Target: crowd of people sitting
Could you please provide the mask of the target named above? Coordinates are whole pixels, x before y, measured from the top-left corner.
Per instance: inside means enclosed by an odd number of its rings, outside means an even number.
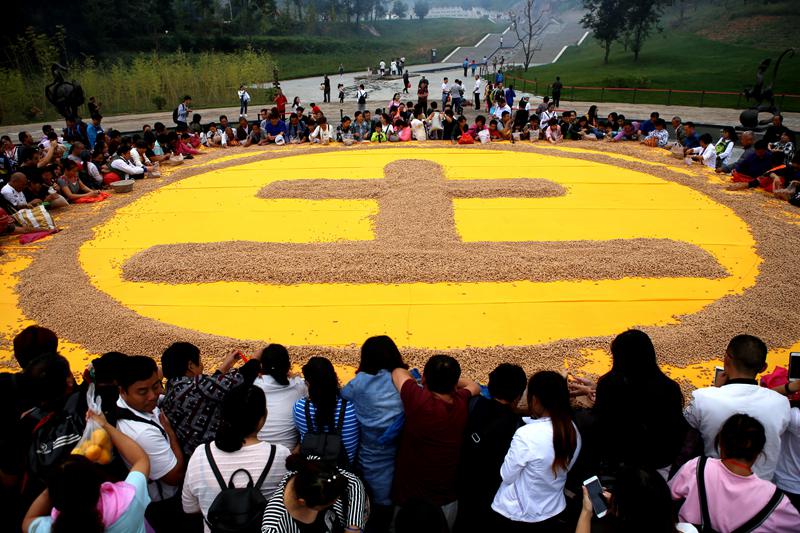
[[[29,326],[14,338],[14,355],[22,371],[0,374],[0,406],[4,430],[0,436],[0,522],[4,531],[42,532],[259,531],[264,533],[359,532],[435,533],[484,531],[605,532],[797,532],[800,525],[800,380],[762,386],[755,378],[766,369],[767,346],[750,334],[733,337],[724,352],[724,368],[712,386],[696,389],[686,403],[680,386],[659,369],[655,347],[645,332],[626,330],[611,342],[612,368],[596,382],[563,371],[541,370],[528,377],[518,364],[498,363],[485,387],[463,375],[457,359],[449,355],[432,355],[421,370],[410,369],[389,336],[372,336],[363,343],[355,377],[342,386],[332,361],[320,355],[299,362],[282,345],[270,344],[257,353],[232,352],[210,373],[197,346],[177,341],[165,349],[158,364],[151,357],[110,352],[94,359],[77,380],[67,360],[58,353],[58,337],[45,327]],[[593,500],[583,481],[598,476],[604,491]]]
[[[723,127],[716,142],[709,133],[698,134],[694,123],[673,116],[668,124],[656,111],[647,120],[636,121],[612,111],[603,119],[594,104],[580,117],[575,110],[557,110],[555,102],[547,96],[536,106],[525,93],[518,98],[513,86],[504,87],[500,71],[488,82],[476,75],[472,101],[465,97],[465,81],[443,79],[440,103],[430,97],[429,82],[423,75],[418,84],[417,101],[404,101],[401,92],[372,113],[367,107],[368,92],[361,86],[357,92],[358,111],[338,117],[336,126],[314,102],[307,111],[296,96],[288,110],[286,97],[278,90],[272,108],[261,108],[258,119],[248,120],[244,111],[234,125],[224,114],[216,122],[202,123],[202,116],[191,110],[191,96],[185,96],[172,114],[175,127],[168,129],[162,121],[143,125],[141,131],[130,135],[103,129],[99,104],[94,101],[90,124],[77,117],[68,117],[61,133],[46,124],[37,142],[29,132],[20,132],[17,145],[7,136],[0,136],[0,233],[22,233],[36,230],[6,215],[39,206],[49,210],[65,208],[71,204],[101,201],[108,196],[103,189],[120,180],[160,177],[162,166],[176,165],[203,153],[202,147],[222,147],[339,142],[345,144],[441,140],[452,144],[538,142],[557,144],[567,141],[637,142],[649,147],[668,150],[687,164],[699,164],[731,176],[731,189],[759,188],[800,207],[800,153],[795,150],[795,134],[783,124],[783,118],[777,114],[760,139],[751,131],[738,132],[732,127]],[[478,114],[469,122],[463,114],[465,107],[473,107]],[[741,145],[741,155],[734,157],[734,146]]]

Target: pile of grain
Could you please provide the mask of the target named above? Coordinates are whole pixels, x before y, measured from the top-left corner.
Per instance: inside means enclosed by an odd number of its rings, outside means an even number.
[[[601,154],[565,154],[519,142],[515,146],[503,145],[464,147],[460,149],[524,151],[608,163],[690,186],[732,209],[749,224],[763,261],[756,286],[739,295],[723,297],[695,314],[680,317],[677,325],[644,328],[652,337],[662,361],[679,367],[720,356],[731,337],[744,331],[761,337],[772,347],[788,345],[800,338],[797,303],[800,299],[800,263],[795,259],[800,246],[800,234],[781,204],[751,192],[732,194],[700,175],[687,176],[659,167],[609,158]],[[32,319],[55,330],[60,337],[76,342],[97,353],[113,350],[158,356],[166,346],[177,339],[197,343],[209,359],[209,366],[232,347],[255,351],[262,342],[223,338],[165,324],[137,315],[92,286],[76,259],[79,246],[92,236],[92,229],[113,216],[115,209],[166,183],[206,171],[249,162],[251,158],[196,167],[187,166],[166,179],[141,182],[131,196],[117,197],[95,209],[61,217],[69,230],[58,234],[38,252],[31,266],[22,273],[18,290],[23,311]],[[515,260],[509,256],[523,250],[472,242],[485,254],[479,265],[485,280],[509,271],[492,264],[493,253],[501,261],[510,261],[525,279],[550,279],[555,259],[567,257],[568,269],[581,271],[581,277],[614,277],[610,270],[629,268],[639,275],[681,275],[711,277],[722,275],[718,265],[703,252],[687,245],[668,241],[625,241],[626,254],[619,254],[618,243],[547,243]],[[427,270],[433,280],[457,275],[442,262],[411,263],[396,274],[380,273],[387,262],[415,258],[420,250],[355,251],[348,269],[340,270],[325,261],[327,247],[285,247],[280,252],[293,257],[276,275],[281,284],[313,277],[348,280],[359,273],[354,264],[373,256],[375,263],[369,270],[376,280],[426,281]],[[608,348],[611,336],[560,341],[536,346],[509,346],[455,350],[466,374],[483,379],[499,361],[517,362],[529,371],[544,368],[560,368],[565,358],[578,359],[581,348]],[[384,195],[371,184],[360,184],[352,197],[378,197],[382,211],[389,205],[388,215],[374,221],[377,239],[403,243],[417,239],[428,248],[447,246],[449,252],[463,245],[454,236],[452,222],[434,232],[416,235],[413,228],[404,235],[397,228],[408,227],[409,220],[399,219],[412,195],[396,193],[411,186],[401,168],[390,165],[389,172],[395,179],[393,195]],[[290,350],[299,361],[311,354],[323,354],[342,364],[357,364],[359,339],[350,347],[301,346]],[[580,146],[643,156],[652,160],[651,153],[637,146],[580,143]],[[142,271],[155,252],[145,251],[125,268],[126,276],[153,279]],[[203,280],[173,266],[162,275],[175,282]],[[254,150],[254,159],[295,155],[305,150]],[[431,352],[410,347],[402,351],[413,365],[421,365]],[[263,192],[274,197],[287,197],[296,187],[285,182]],[[235,242],[235,255],[246,251],[260,254],[269,247]],[[215,253],[215,262],[231,264],[225,255],[230,243],[206,251]],[[527,183],[526,197],[537,187],[540,195],[561,194],[556,190]],[[651,262],[646,256],[648,251],[654,257],[682,255],[687,260]],[[481,195],[479,184],[468,184],[462,195]],[[313,262],[319,269],[302,271],[299,262]],[[418,207],[430,217],[439,216],[428,204]],[[521,271],[533,262],[543,266],[533,273]],[[428,192],[441,193],[438,182],[430,181]],[[257,272],[252,279],[269,281],[268,273]],[[462,266],[470,250],[466,246],[458,260]],[[333,183],[330,198],[342,194]],[[476,279],[474,270],[464,274],[466,280]],[[177,247],[169,252],[184,254],[187,250]],[[424,191],[415,198],[418,203],[426,198]],[[498,191],[486,190],[486,196],[495,196]],[[608,265],[612,253],[618,262]],[[306,191],[298,191],[298,197],[306,197]],[[334,148],[312,150],[316,152],[338,149]],[[220,279],[218,271],[209,277]],[[448,190],[452,197],[460,192]]]

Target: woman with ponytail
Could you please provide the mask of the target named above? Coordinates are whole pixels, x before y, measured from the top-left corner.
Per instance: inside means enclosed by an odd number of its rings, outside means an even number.
[[[47,489],[33,502],[23,521],[23,531],[30,533],[99,533],[103,532],[118,533],[145,533],[145,510],[150,501],[147,486],[147,478],[150,472],[150,463],[147,455],[137,443],[108,423],[103,415],[90,414],[91,418],[105,430],[114,446],[125,461],[131,465],[129,474],[124,481],[115,483],[105,482],[103,473],[97,465],[81,455],[69,455],[50,475]]]
[[[244,487],[251,478],[254,484],[261,475],[273,454],[272,463],[260,489],[265,499],[271,498],[286,471],[284,465],[291,452],[284,446],[258,440],[259,429],[263,426],[267,416],[266,400],[263,392],[259,387],[243,384],[231,390],[226,396],[222,406],[221,423],[213,442],[199,446],[189,461],[182,493],[183,510],[187,513],[201,513],[207,518],[209,509],[221,490],[208,458],[210,454],[225,483],[233,482],[236,487]],[[205,532],[211,531],[205,520]],[[249,473],[250,479],[245,473],[237,471],[244,469]]]
[[[300,399],[295,405],[294,412],[295,424],[300,434],[301,443],[307,432],[324,432],[328,433],[339,432],[350,463],[353,464],[359,444],[359,425],[354,404],[343,399],[340,393],[339,381],[331,361],[324,357],[314,356],[301,368],[308,387],[308,397]],[[310,428],[306,415],[307,404],[310,417]],[[342,426],[338,426],[344,408]]]
[[[268,503],[264,513],[261,529],[262,533],[300,533],[310,531],[317,533],[330,533],[337,532],[354,533],[363,531],[368,517],[369,506],[362,482],[353,474],[335,466],[316,460],[306,458],[299,454],[290,456],[286,462],[286,467],[289,471]]]
[[[491,507],[496,513],[496,530],[509,532],[522,531],[539,531],[556,532],[564,530],[565,524],[562,515],[566,507],[564,488],[568,472],[577,458],[581,445],[580,435],[572,419],[569,392],[566,379],[554,371],[543,371],[535,374],[529,379],[527,396],[530,418],[524,418],[525,425],[516,431],[501,469],[502,482]]]
[[[296,402],[308,394],[307,388],[302,377],[290,375],[291,364],[289,354],[286,348],[279,344],[271,344],[263,349],[260,359],[261,363],[261,375],[255,380],[254,385],[261,388],[266,396],[266,402],[269,415],[269,420],[261,429],[258,434],[259,440],[282,445],[291,450],[298,446],[299,436],[294,421],[294,407]]]

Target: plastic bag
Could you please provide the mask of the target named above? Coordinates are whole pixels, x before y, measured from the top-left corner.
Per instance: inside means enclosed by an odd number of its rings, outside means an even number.
[[[76,445],[72,452],[73,454],[82,455],[93,462],[104,465],[111,462],[113,455],[113,448],[110,436],[95,420],[90,418],[87,422],[81,439]],[[87,400],[88,410],[95,414],[101,414],[102,398],[99,396],[95,399],[95,387],[93,383],[89,385],[87,393]]]

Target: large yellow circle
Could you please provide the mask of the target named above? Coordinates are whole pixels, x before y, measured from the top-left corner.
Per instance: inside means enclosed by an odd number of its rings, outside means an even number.
[[[754,285],[760,261],[747,225],[729,208],[688,187],[641,172],[589,161],[524,152],[452,149],[400,148],[326,152],[271,159],[204,173],[165,186],[122,208],[80,248],[80,262],[94,286],[144,317],[206,333],[255,340],[279,339],[289,345],[350,345],[376,333],[389,333],[400,345],[436,349],[471,346],[532,345],[562,339],[612,335],[634,325],[664,325],[677,322],[676,315],[695,313],[722,296],[739,293]],[[224,242],[234,240],[261,242],[309,242],[373,239],[371,218],[378,209],[374,200],[334,200],[258,199],[255,193],[273,181],[291,179],[381,179],[387,163],[409,158],[433,161],[443,168],[447,179],[490,179],[494,176],[545,178],[565,187],[566,196],[535,198],[454,199],[456,228],[464,241],[556,241],[655,238],[689,242],[709,252],[729,274],[722,278],[633,278],[593,281],[372,284],[307,284],[288,286],[224,281],[200,284],[169,284],[125,281],[121,274],[123,262],[138,252],[159,244]]]

